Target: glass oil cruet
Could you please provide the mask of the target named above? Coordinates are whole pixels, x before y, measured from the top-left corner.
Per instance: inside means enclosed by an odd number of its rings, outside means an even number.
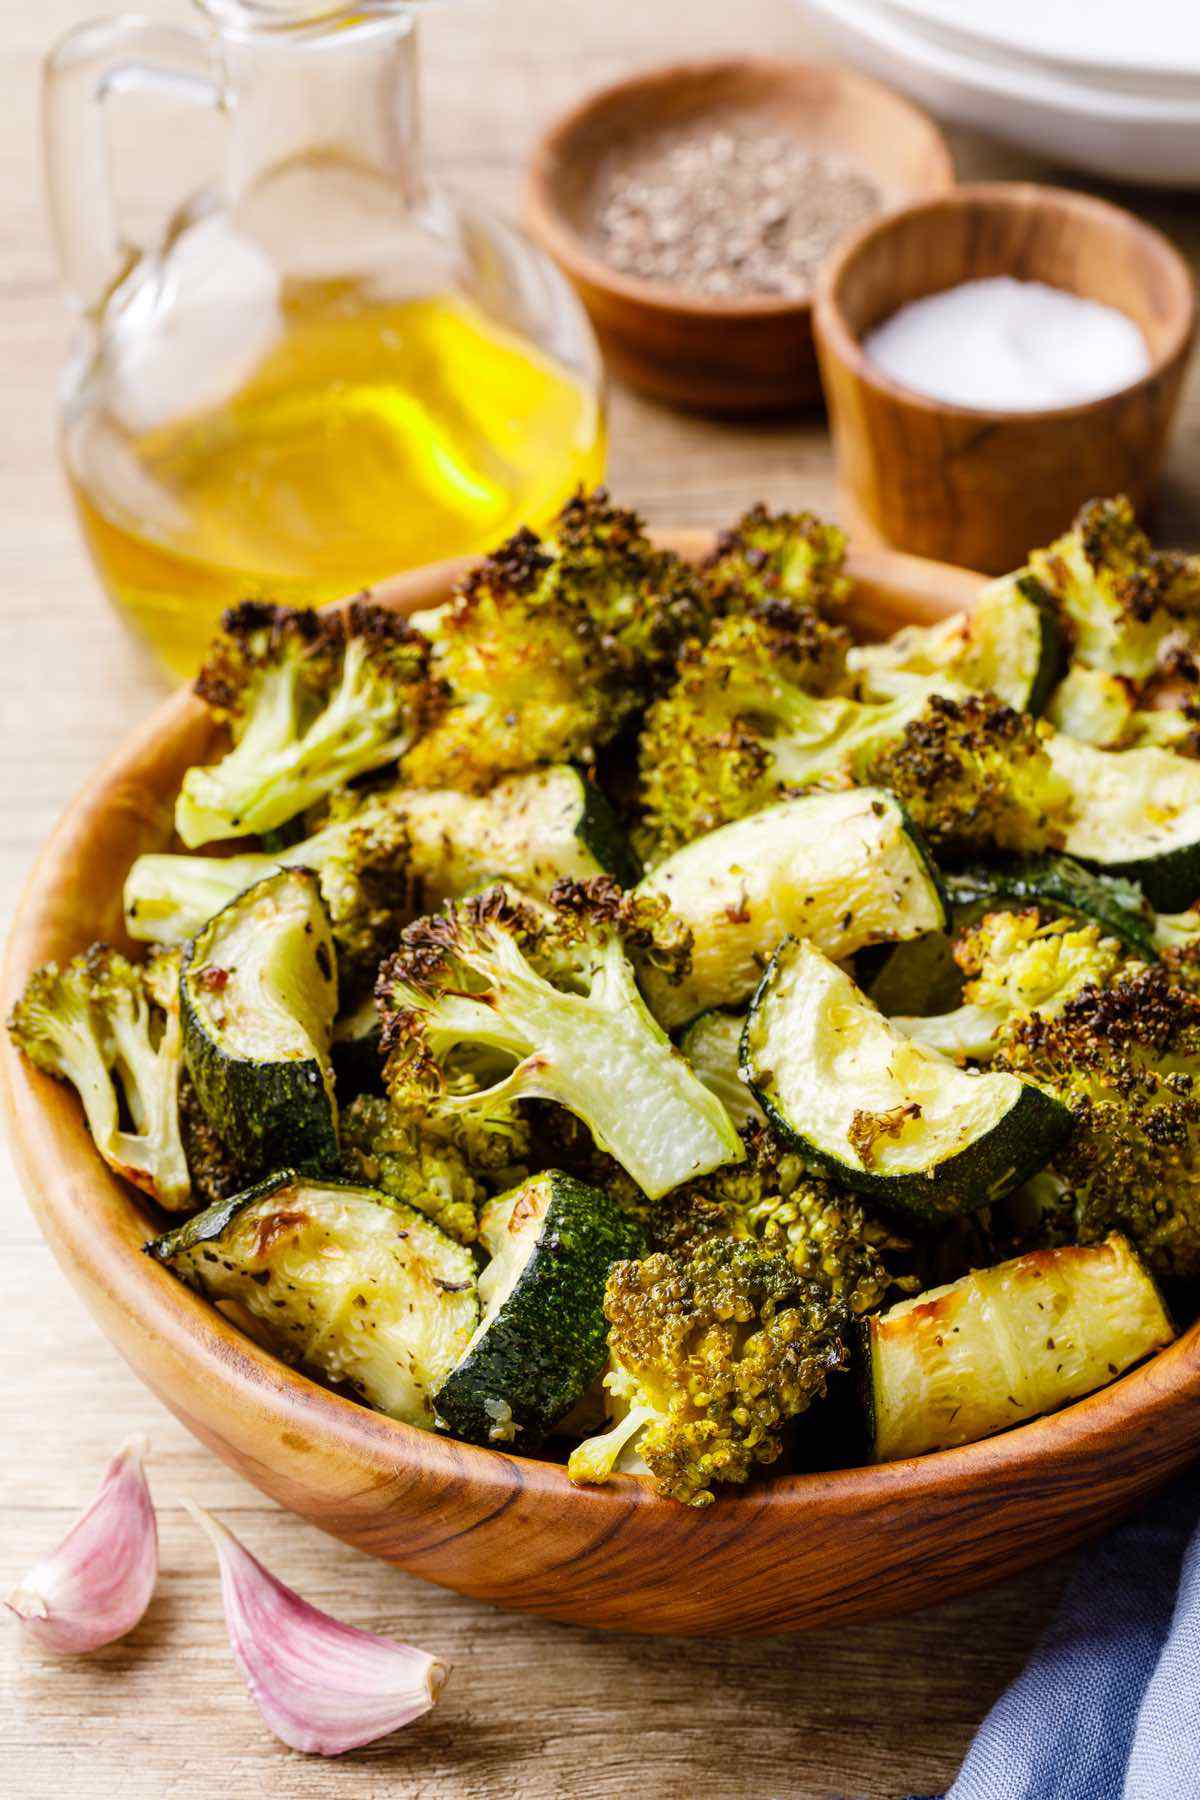
[[[427,560],[488,549],[520,524],[544,525],[574,486],[601,476],[605,449],[600,363],[578,299],[549,261],[517,232],[431,192],[422,175],[418,134],[415,17],[398,1],[201,0],[206,30],[119,18],[75,30],[47,61],[45,122],[49,200],[64,276],[83,317],[78,347],[64,382],[62,452],[87,544],[111,598],[174,673],[193,673],[222,609],[244,596],[315,605]],[[140,249],[123,240],[107,170],[104,107],[123,92],[147,87],[225,116],[227,153],[221,181],[180,205],[157,243]]]

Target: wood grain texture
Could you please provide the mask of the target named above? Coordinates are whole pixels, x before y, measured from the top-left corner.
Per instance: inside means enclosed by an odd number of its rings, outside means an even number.
[[[1077,193],[1026,184],[988,185],[941,195],[867,228],[822,271],[813,322],[840,476],[856,518],[863,518],[888,542],[906,550],[998,574],[1020,565],[1030,548],[1048,542],[1065,528],[1077,507],[1091,496],[1127,492],[1142,512],[1156,492],[1194,333],[1196,292],[1188,266],[1165,238],[1126,211]],[[1007,274],[1041,281],[1117,307],[1137,322],[1146,338],[1152,364],[1145,378],[1120,392],[1080,406],[1033,414],[959,407],[913,394],[880,372],[861,349],[862,336],[904,304],[969,280]]]
[[[138,1373],[195,1435],[273,1498],[345,1541],[462,1593],[568,1622],[658,1633],[744,1634],[796,1630],[905,1610],[967,1591],[1074,1543],[1126,1508],[1200,1449],[1200,1327],[1143,1368],[1076,1407],[988,1442],[880,1468],[770,1477],[698,1511],[661,1500],[634,1477],[596,1488],[573,1489],[559,1464],[469,1446],[380,1417],[282,1365],[140,1251],[156,1230],[126,1187],[99,1163],[74,1095],[27,1064],[6,1038],[0,1044],[0,1077],[12,1146],[33,1208],[55,1255],[107,1334]],[[96,936],[118,937],[122,884],[133,857],[170,843],[170,809],[184,770],[205,754],[211,736],[203,707],[184,691],[165,703],[90,784],[51,837],[18,906],[0,983],[6,1010],[38,963],[73,955]],[[871,550],[849,558],[851,623],[938,618],[972,601],[979,577]],[[405,613],[446,598],[460,561],[417,573],[375,590],[377,598]],[[661,540],[697,556],[712,540],[694,532]]]
[[[598,170],[613,151],[666,128],[681,127],[714,112],[738,112],[796,132],[811,148],[848,158],[876,179],[887,206],[941,192],[955,179],[952,159],[942,135],[926,115],[880,85],[847,69],[771,59],[740,58],[670,65],[619,83],[587,99],[554,125],[535,150],[525,191],[525,217],[532,234],[548,249],[581,293],[615,371],[638,389],[681,407],[744,415],[785,411],[819,402],[820,386],[813,344],[810,297],[707,298],[619,273],[599,258],[590,239],[590,214]]]
[[[683,1800],[714,1785],[733,1800],[878,1800],[945,1791],[978,1720],[1027,1655],[1064,1582],[1062,1561],[975,1596],[914,1615],[789,1639],[649,1639],[558,1626],[457,1597],[342,1546],[280,1509],[191,1438],[122,1362],[54,1264],[0,1143],[0,1433],[0,1591],[62,1535],[119,1439],[148,1429],[164,1553],[160,1591],[144,1623],[126,1643],[91,1660],[52,1664],[0,1623],[0,1721],[5,1789],[27,1800],[210,1800],[215,1782],[274,1800],[423,1800],[427,1796],[544,1800],[641,1795]],[[37,7],[0,6],[0,181],[0,359],[9,429],[0,434],[0,897],[5,915],[64,804],[163,694],[161,679],[106,606],[79,546],[54,456],[54,388],[70,334],[43,227],[36,135],[37,58],[54,36],[96,11],[95,0],[45,0]],[[815,53],[790,0],[698,1],[686,11],[660,0],[621,13],[542,0],[430,8],[424,23],[426,120],[434,171],[476,201],[513,211],[529,150],[546,123],[591,88],[658,61],[758,49],[803,58]],[[456,1669],[438,1710],[412,1732],[332,1766],[291,1754],[267,1735],[230,1666],[209,1549],[179,1510],[187,1494],[223,1514],[253,1549],[310,1597],[358,1624],[392,1631],[449,1657]],[[611,485],[656,521],[719,526],[752,502],[834,509],[833,462],[820,418],[727,424],[670,413],[617,384],[612,391]],[[186,134],[150,107],[113,119],[120,187],[164,207],[208,175],[218,123],[198,114]],[[1188,376],[1158,519],[1165,543],[1200,541],[1200,368]],[[1120,194],[1183,244],[1191,267],[1200,266],[1200,209],[1190,194]],[[950,137],[963,176],[1046,178],[1038,162],[957,130]],[[139,11],[179,20],[183,0],[139,0]]]

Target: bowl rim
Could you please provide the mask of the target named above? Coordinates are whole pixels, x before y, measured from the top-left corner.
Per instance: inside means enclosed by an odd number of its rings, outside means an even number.
[[[891,210],[860,228],[833,252],[819,271],[813,305],[814,327],[818,345],[851,370],[861,383],[930,418],[947,417],[986,424],[1039,425],[1084,419],[1148,390],[1187,354],[1196,334],[1197,285],[1181,253],[1166,235],[1124,207],[1090,194],[1038,182],[999,181],[964,184]],[[913,218],[976,208],[1010,211],[1028,209],[1031,202],[1038,207],[1068,212],[1111,231],[1136,235],[1164,274],[1175,310],[1164,345],[1152,355],[1148,370],[1137,379],[1087,401],[1046,409],[984,408],[938,399],[894,380],[867,355],[842,306],[841,285],[852,264],[871,246]]]
[[[592,91],[552,122],[535,145],[524,182],[523,215],[530,231],[572,275],[590,289],[616,296],[648,312],[702,322],[800,320],[811,311],[818,286],[815,277],[804,292],[787,296],[753,295],[726,298],[695,294],[690,290],[625,274],[603,259],[557,203],[555,170],[572,138],[610,111],[615,113],[635,94],[698,83],[734,69],[782,87],[797,74],[822,76],[858,95],[865,105],[883,106],[927,137],[932,166],[936,164],[936,180],[921,192],[935,196],[953,188],[957,177],[949,143],[929,112],[870,77],[840,64],[789,58],[726,55],[653,65]]]
[[[400,1423],[330,1390],[279,1360],[141,1251],[156,1229],[134,1195],[98,1158],[73,1091],[27,1064],[6,1033],[0,1033],[0,1093],[14,1160],[36,1218],[62,1267],[97,1313],[89,1280],[101,1289],[105,1315],[127,1322],[165,1358],[219,1394],[223,1419],[253,1418],[287,1439],[299,1421],[329,1449],[347,1457],[358,1480],[406,1477],[441,1487],[466,1482],[494,1518],[520,1494],[569,1504],[601,1530],[616,1530],[631,1510],[673,1518],[681,1510],[635,1477],[621,1475],[603,1487],[572,1488],[563,1464],[478,1446]],[[814,1518],[912,1503],[1019,1491],[1051,1464],[1057,1471],[1095,1458],[1117,1434],[1176,1414],[1192,1418],[1200,1395],[1200,1325],[1199,1320],[1172,1343],[1095,1394],[987,1440],[902,1461],[807,1473],[769,1474],[749,1488],[723,1492],[702,1514],[722,1522],[712,1542],[763,1514]],[[32,867],[15,908],[0,975],[6,1007],[28,975],[30,947],[55,930],[54,908],[42,898],[72,866],[102,818],[128,803],[139,767],[157,764],[162,743],[204,745],[212,738],[204,708],[183,688],[164,701],[107,761],[66,808]],[[921,578],[935,618],[964,605],[986,578],[929,560],[878,549],[851,550],[850,576],[893,590]],[[371,597],[408,612],[444,592],[471,559],[455,559],[379,585]],[[711,532],[655,531],[655,540],[693,557],[712,543]],[[180,1412],[189,1429],[220,1450],[214,1428],[196,1413]],[[161,1384],[132,1356],[140,1378],[172,1406],[166,1369]],[[72,1160],[87,1171],[82,1183],[71,1175]],[[421,1574],[419,1545],[408,1565]]]

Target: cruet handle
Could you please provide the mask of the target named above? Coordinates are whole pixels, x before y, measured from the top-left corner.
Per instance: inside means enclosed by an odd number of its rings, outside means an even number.
[[[206,33],[132,17],[118,17],[86,24],[70,32],[47,58],[44,66],[43,123],[47,198],[63,279],[84,312],[97,312],[140,254],[123,233],[112,184],[104,105],[110,98],[133,91],[154,91],[193,105],[219,109],[223,103],[222,86],[216,78],[213,41]]]

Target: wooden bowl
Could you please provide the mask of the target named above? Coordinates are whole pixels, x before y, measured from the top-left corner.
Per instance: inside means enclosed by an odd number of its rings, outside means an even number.
[[[431,1580],[482,1599],[566,1621],[650,1632],[714,1634],[778,1632],[914,1608],[986,1584],[1076,1543],[1153,1489],[1200,1450],[1200,1327],[1095,1397],[985,1443],[875,1468],[764,1478],[697,1511],[657,1498],[634,1477],[593,1489],[572,1489],[561,1465],[469,1446],[390,1421],[286,1368],[140,1251],[152,1230],[136,1199],[97,1159],[73,1092],[30,1067],[2,1036],[0,1069],[12,1147],[34,1210],[57,1258],[105,1332],[145,1382],[194,1434],[268,1495],[337,1537]],[[201,705],[182,692],[152,716],[69,809],[39,859],[18,908],[2,978],[6,1009],[35,964],[70,955],[98,935],[121,940],[121,885],[131,859],[168,841],[172,799],[185,768],[208,752],[214,735]],[[854,554],[855,618],[876,634],[910,618],[928,622],[970,602],[979,578],[887,552]],[[438,602],[459,564],[410,575],[380,592],[401,611]],[[689,555],[706,541],[693,532],[664,539]]]
[[[992,573],[1010,571],[1067,527],[1078,507],[1091,496],[1127,493],[1144,513],[1155,491],[1195,329],[1195,288],[1187,264],[1164,236],[1118,206],[1081,194],[1032,184],[979,184],[923,201],[869,225],[829,259],[819,279],[813,324],[847,514],[901,549]],[[864,335],[904,304],[967,280],[1000,275],[1035,279],[1118,308],[1136,321],[1147,339],[1152,367],[1140,381],[1090,403],[1035,413],[978,409],[927,398],[897,384],[873,364],[861,348]]]
[[[614,370],[632,385],[673,404],[713,413],[762,413],[792,410],[818,401],[820,385],[812,341],[810,297],[711,298],[622,274],[607,264],[589,240],[589,216],[597,173],[613,151],[667,127],[685,126],[710,113],[750,113],[777,127],[787,127],[809,148],[843,155],[878,181],[888,207],[941,191],[952,185],[955,171],[946,143],[928,116],[867,77],[834,66],[750,58],[678,64],[645,73],[595,93],[551,128],[537,147],[527,182],[524,217],[531,233],[558,263],[581,295]]]

